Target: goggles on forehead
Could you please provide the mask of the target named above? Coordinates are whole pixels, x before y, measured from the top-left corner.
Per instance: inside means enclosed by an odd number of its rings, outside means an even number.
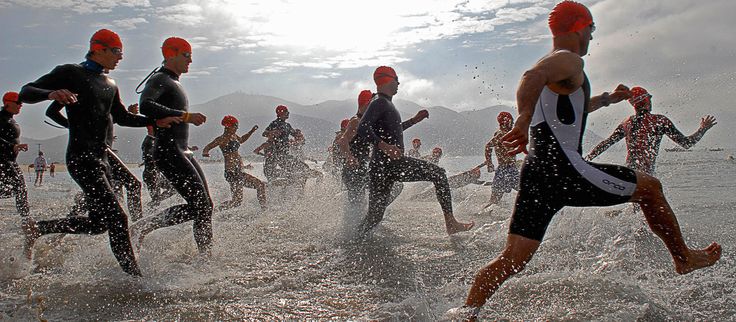
[[[643,94],[633,98],[629,99],[629,102],[632,104],[637,104],[648,101],[652,96],[653,95],[646,93],[648,94]]]

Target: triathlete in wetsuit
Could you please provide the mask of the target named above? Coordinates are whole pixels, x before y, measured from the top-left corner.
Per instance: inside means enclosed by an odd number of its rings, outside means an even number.
[[[342,179],[347,191],[348,210],[353,213],[362,212],[365,207],[365,191],[367,183],[371,145],[368,141],[360,138],[356,136],[358,125],[363,115],[367,109],[374,94],[369,90],[364,90],[359,93],[358,100],[358,110],[355,116],[350,119],[341,137],[337,142],[340,154],[345,164],[342,169]]]
[[[142,142],[141,147],[142,156],[144,168],[142,175],[143,181],[148,189],[151,200],[149,204],[147,204],[151,207],[159,206],[160,202],[176,194],[176,190],[171,185],[168,181],[160,172],[157,168],[155,163],[154,154],[155,141],[154,130],[152,126],[147,126],[147,134]]]
[[[127,204],[129,213],[133,221],[139,220],[142,216],[141,193],[141,183],[130,171],[114,152],[111,147],[113,142],[113,127],[110,127],[107,142],[107,147],[106,151],[110,168],[112,182],[121,184],[125,187],[127,194]],[[69,129],[69,121],[60,111],[64,106],[55,100],[49,106],[46,111],[46,116],[58,124]],[[113,184],[114,190],[117,190],[117,184]],[[82,206],[81,209],[86,209],[86,206]]]
[[[141,275],[129,240],[127,216],[117,200],[110,182],[107,148],[111,128],[113,122],[123,126],[141,127],[155,123],[153,119],[129,113],[121,101],[118,89],[113,80],[106,76],[102,69],[112,70],[122,58],[122,44],[119,37],[112,31],[102,29],[94,34],[90,42],[90,49],[86,61],[81,64],[61,65],[37,80],[24,86],[20,94],[20,100],[27,103],[35,103],[50,99],[55,100],[66,106],[66,110],[69,121],[69,141],[66,153],[67,168],[71,177],[76,181],[84,193],[87,201],[96,206],[89,211],[89,217],[75,217],[37,222],[36,230],[27,236],[27,247],[30,248],[39,236],[52,233],[97,234],[108,232],[111,248],[123,270],[132,275]],[[166,126],[177,119],[171,118],[157,121],[159,126]]]
[[[538,248],[553,216],[564,206],[584,207],[613,205],[625,202],[636,202],[640,204],[651,229],[663,240],[673,258],[677,273],[684,274],[713,264],[720,258],[721,248],[715,243],[703,250],[690,249],[685,243],[675,217],[664,196],[660,182],[649,175],[620,166],[589,163],[581,155],[581,141],[588,113],[628,98],[631,94],[625,86],[619,85],[614,92],[591,97],[589,84],[583,69],[585,56],[595,27],[589,10],[582,4],[572,1],[564,1],[557,4],[550,15],[549,22],[553,35],[554,49],[523,75],[517,94],[519,115],[513,129],[501,139],[516,154],[525,151],[531,135],[531,147],[521,171],[521,185],[512,217],[505,247],[501,254],[478,272],[466,300],[463,316],[451,319],[475,319],[486,299],[509,277],[523,270]]]
[[[502,144],[501,138],[513,128],[513,116],[507,112],[502,112],[497,115],[497,120],[500,129],[496,131],[490,141],[485,145],[485,159],[488,172],[495,172],[492,187],[490,202],[483,208],[499,203],[504,193],[508,193],[514,190],[518,190],[520,174],[516,164],[516,159],[515,155],[509,155],[510,149]],[[493,166],[492,155],[494,148],[498,164],[498,168]]]
[[[14,92],[6,92],[2,98],[2,108],[0,111],[0,192],[4,196],[9,196],[12,194],[15,198],[16,208],[19,214],[22,218],[24,229],[28,229],[29,219],[29,209],[25,179],[21,170],[16,161],[19,152],[28,150],[27,144],[20,144],[20,127],[14,119],[14,116],[20,113],[22,104],[19,100],[18,93]]]
[[[265,184],[257,178],[245,172],[245,168],[239,150],[241,144],[245,143],[258,128],[256,124],[251,130],[242,136],[237,135],[239,121],[234,116],[228,115],[223,118],[221,123],[224,127],[224,134],[216,138],[211,142],[205,146],[202,152],[203,157],[209,157],[209,151],[216,147],[220,148],[224,157],[225,167],[224,177],[230,186],[232,200],[223,203],[222,208],[225,209],[240,206],[243,196],[243,187],[256,189],[258,200],[262,209],[267,208],[266,189]]]
[[[289,112],[287,107],[283,105],[279,105],[276,109],[277,119],[271,122],[262,135],[268,138],[270,143],[265,148],[264,174],[269,182],[274,181],[279,178],[287,178],[292,184],[297,179],[301,180],[301,176],[305,174],[309,168],[293,156],[289,154],[290,146],[289,136],[296,137],[296,130],[286,121],[289,117]]]
[[[134,231],[139,233],[138,241],[139,245],[147,234],[156,229],[175,225],[192,220],[194,237],[200,253],[209,253],[212,241],[212,226],[211,219],[213,206],[204,173],[188,148],[188,122],[200,126],[207,118],[199,113],[188,113],[188,99],[179,80],[180,75],[187,72],[191,59],[191,45],[182,38],[170,37],[163,42],[162,51],[165,59],[163,67],[149,78],[143,90],[140,99],[141,112],[150,117],[159,118],[169,116],[181,117],[184,122],[167,129],[155,128],[155,139],[154,157],[157,167],[185,200],[185,204],[175,205],[153,217],[142,220],[140,226],[136,224]]]
[[[453,216],[451,195],[444,169],[429,162],[404,156],[403,130],[427,117],[429,113],[425,110],[420,111],[416,116],[402,124],[399,112],[391,101],[393,96],[397,93],[399,83],[397,75],[391,67],[381,66],[374,71],[374,80],[377,86],[377,95],[370,103],[358,126],[357,136],[370,142],[374,146],[372,159],[370,163],[369,180],[369,209],[367,215],[361,224],[360,233],[366,234],[382,221],[385,210],[388,205],[392,186],[397,182],[430,181],[434,184],[437,191],[437,197],[443,210],[447,234],[452,234],[471,229],[474,223],[466,224],[458,222]]]
[[[651,95],[644,89],[640,87],[632,87],[632,98],[628,101],[635,109],[636,114],[625,119],[608,138],[604,140],[594,147],[585,159],[592,160],[620,140],[625,138],[627,150],[626,165],[630,168],[654,175],[656,159],[658,155],[660,143],[665,134],[685,149],[692,147],[701,139],[706,132],[716,124],[715,117],[708,115],[701,120],[700,128],[690,136],[686,136],[679,131],[671,120],[663,115],[651,113]]]
[[[324,169],[333,176],[340,181],[338,185],[342,186],[342,180],[341,176],[343,167],[345,162],[344,157],[340,154],[339,142],[343,135],[349,123],[350,119],[343,119],[340,123],[340,130],[335,133],[335,136],[328,150],[328,158],[323,165],[323,169]]]

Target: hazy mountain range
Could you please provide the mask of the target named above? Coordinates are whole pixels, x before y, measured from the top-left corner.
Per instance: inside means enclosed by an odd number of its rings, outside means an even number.
[[[235,92],[198,105],[191,106],[190,111],[204,113],[207,117],[207,122],[201,126],[190,126],[190,144],[201,148],[223,132],[220,122],[225,115],[235,115],[240,121],[239,135],[245,133],[254,125],[259,125],[259,130],[240,148],[241,156],[250,157],[254,148],[265,141],[261,135],[266,126],[275,118],[275,107],[279,105],[287,105],[291,111],[289,121],[293,127],[301,129],[308,140],[304,151],[316,159],[323,159],[327,149],[333,140],[341,120],[353,116],[357,110],[357,100],[332,100],[313,105],[303,105],[270,96],[245,94],[241,92]],[[422,107],[410,101],[398,99],[393,101],[404,119],[411,117],[423,108],[429,111],[430,117],[405,132],[405,145],[414,137],[422,138],[423,145],[422,150],[425,155],[435,146],[442,147],[446,155],[482,155],[485,144],[497,128],[496,115],[501,111],[515,112],[511,107],[502,105],[486,107],[478,110],[459,112],[440,106]],[[127,162],[139,162],[141,158],[140,146],[146,132],[145,128],[128,128],[116,126],[115,133],[118,138],[114,146],[121,158]],[[30,145],[30,152],[22,153],[17,160],[22,163],[29,163],[35,158],[39,143],[48,161],[63,162],[67,139],[66,135],[43,140],[25,138],[21,140]],[[599,142],[602,138],[587,130],[585,137],[585,142]],[[212,151],[212,157],[216,159],[220,157],[219,149]]]

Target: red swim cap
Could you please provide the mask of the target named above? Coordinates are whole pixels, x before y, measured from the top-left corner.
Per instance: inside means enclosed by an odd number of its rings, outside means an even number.
[[[283,105],[279,105],[278,107],[277,105],[276,112],[277,116],[282,116],[287,113],[289,112],[287,107]]]
[[[12,92],[7,92],[3,95],[2,100],[3,104],[5,104],[9,102],[18,103],[19,101],[19,94],[16,92],[14,92],[10,91]]]
[[[122,49],[123,47],[120,37],[114,32],[110,30],[106,29],[100,29],[91,36],[90,43],[90,51],[95,51],[102,50],[110,48],[118,48]]]
[[[378,86],[386,84],[393,80],[399,81],[396,73],[393,68],[386,66],[380,66],[375,70],[373,75],[374,81]]]
[[[418,138],[414,138],[413,140],[412,138],[412,142],[420,142],[422,141]]]
[[[227,115],[222,119],[221,124],[226,127],[230,127],[238,124],[238,122],[237,118],[231,115]]]
[[[500,112],[497,117],[497,120],[499,124],[504,124],[508,122],[513,121],[513,117],[509,112],[503,111],[504,112]]]
[[[184,52],[191,53],[192,51],[191,45],[185,40],[181,38],[175,37],[171,37],[166,39],[161,47],[163,56],[166,59],[177,56],[179,54]]]
[[[351,119],[343,119],[340,124],[340,126],[341,130],[342,130],[346,129],[349,124],[350,120]]]
[[[433,147],[432,153],[435,154],[442,154],[443,152],[443,150],[439,147],[435,147],[434,149]]]
[[[650,95],[646,89],[637,86],[630,89],[631,97],[628,101],[631,105],[637,109],[642,108],[651,109],[651,99],[652,95]]]
[[[592,16],[588,8],[582,4],[574,1],[562,1],[553,8],[549,16],[548,21],[549,27],[553,35],[556,36],[579,31],[592,24],[593,20]]]
[[[361,91],[358,97],[358,105],[359,107],[363,106],[367,104],[371,101],[373,93],[369,90],[365,90]]]

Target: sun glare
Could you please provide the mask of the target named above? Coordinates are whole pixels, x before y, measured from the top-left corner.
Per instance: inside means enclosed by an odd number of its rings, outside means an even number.
[[[244,29],[262,36],[263,45],[302,48],[308,50],[321,50],[342,52],[379,50],[393,47],[391,42],[401,40],[399,34],[406,33],[410,28],[429,25],[435,18],[428,14],[434,10],[452,10],[440,1],[374,1],[357,4],[353,1],[324,1],[296,1],[292,2],[278,1],[248,2],[230,1],[227,10],[237,18],[238,22]]]

